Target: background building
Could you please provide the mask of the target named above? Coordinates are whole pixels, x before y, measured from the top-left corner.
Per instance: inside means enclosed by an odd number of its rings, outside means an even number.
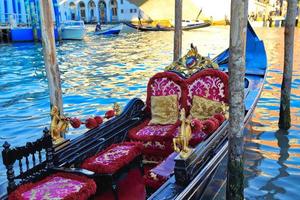
[[[69,20],[82,20],[88,23],[103,22],[101,23],[114,22],[135,20],[138,18],[139,8],[133,4],[128,2],[127,0],[64,0],[59,3],[60,12],[60,16],[62,21]]]
[[[57,6],[59,11],[60,12],[56,15],[56,19],[60,19],[60,21],[71,20],[82,20],[88,23],[92,23],[100,21],[104,23],[108,22],[129,21],[133,20],[137,20],[140,10],[136,5],[130,3],[126,0],[53,0],[54,7]],[[10,25],[15,26],[30,25],[33,20],[39,21],[39,0],[0,0],[0,24],[5,25]],[[53,14],[55,13],[53,8]]]

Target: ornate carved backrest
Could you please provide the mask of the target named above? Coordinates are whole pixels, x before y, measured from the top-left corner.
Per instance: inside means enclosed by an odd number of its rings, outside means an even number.
[[[188,93],[187,105],[189,109],[190,108],[192,103],[193,96],[196,95],[202,97],[204,97],[208,99],[226,103],[228,103],[228,86],[229,88],[228,79],[228,75],[225,73],[221,71],[212,69],[206,69],[204,70],[199,72],[195,74],[188,79],[186,80]]]
[[[7,171],[8,187],[8,191],[9,193],[14,190],[17,186],[27,182],[30,182],[40,178],[47,173],[47,168],[53,166],[53,154],[52,139],[47,128],[43,131],[44,135],[39,139],[34,142],[29,142],[24,146],[10,148],[10,144],[6,141],[3,146],[4,148],[2,152],[3,163],[6,167]],[[19,167],[19,174],[15,175],[14,167]],[[44,157],[44,151],[47,154]]]
[[[150,79],[148,83],[147,89],[146,110],[146,111],[150,112],[151,110],[151,96],[164,96],[173,95],[177,94],[178,98],[179,109],[184,108],[186,108],[186,94],[187,90],[186,85],[183,79],[176,74],[172,72],[160,72],[162,73],[158,73],[151,78]]]

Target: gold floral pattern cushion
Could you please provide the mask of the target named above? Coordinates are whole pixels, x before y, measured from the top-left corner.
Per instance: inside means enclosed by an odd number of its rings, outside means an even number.
[[[177,122],[179,113],[178,110],[178,100],[177,95],[171,95],[167,96],[151,96],[151,114],[152,118],[150,122],[149,121],[149,125],[154,125],[159,124],[161,125],[174,124]]]
[[[191,109],[190,113],[194,119],[195,118],[196,118],[200,120],[204,120],[209,118],[215,114],[218,113],[225,113],[226,109],[226,105],[224,103],[212,100],[198,96],[193,96],[192,106]]]

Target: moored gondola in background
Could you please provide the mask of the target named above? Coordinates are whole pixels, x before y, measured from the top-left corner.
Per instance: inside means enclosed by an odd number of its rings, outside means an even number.
[[[124,24],[132,28],[136,29],[140,31],[174,31],[174,27],[173,26],[169,27],[157,25],[157,26],[138,25],[129,22],[127,22]],[[187,24],[186,21],[184,24],[183,22],[182,30],[191,30],[198,29],[210,26],[211,24],[207,22],[192,22]]]

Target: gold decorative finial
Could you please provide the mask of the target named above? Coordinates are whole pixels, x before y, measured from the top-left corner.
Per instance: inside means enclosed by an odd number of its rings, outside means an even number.
[[[185,110],[183,107],[180,112],[180,117],[181,123],[180,132],[178,136],[173,139],[174,150],[177,152],[181,152],[180,153],[181,158],[185,159],[191,154],[191,150],[189,147],[189,142],[191,138],[192,135],[190,134],[192,133],[191,128],[191,119],[190,115],[187,119],[185,116]]]
[[[210,58],[202,56],[198,53],[197,47],[196,47],[192,44],[191,43],[191,48],[186,55],[181,58],[165,68],[166,71],[176,71],[185,74],[186,76],[190,76],[200,70],[202,70],[207,68],[218,69],[219,67],[217,63],[213,62]]]
[[[64,138],[62,138],[62,134],[67,132],[68,127],[68,123],[69,124],[67,120],[64,116],[60,116],[59,114],[59,110],[58,110],[57,106],[53,106],[51,112],[50,116],[51,114],[52,119],[50,127],[50,131],[53,141],[54,139],[54,144],[60,143],[60,142],[64,140]]]

